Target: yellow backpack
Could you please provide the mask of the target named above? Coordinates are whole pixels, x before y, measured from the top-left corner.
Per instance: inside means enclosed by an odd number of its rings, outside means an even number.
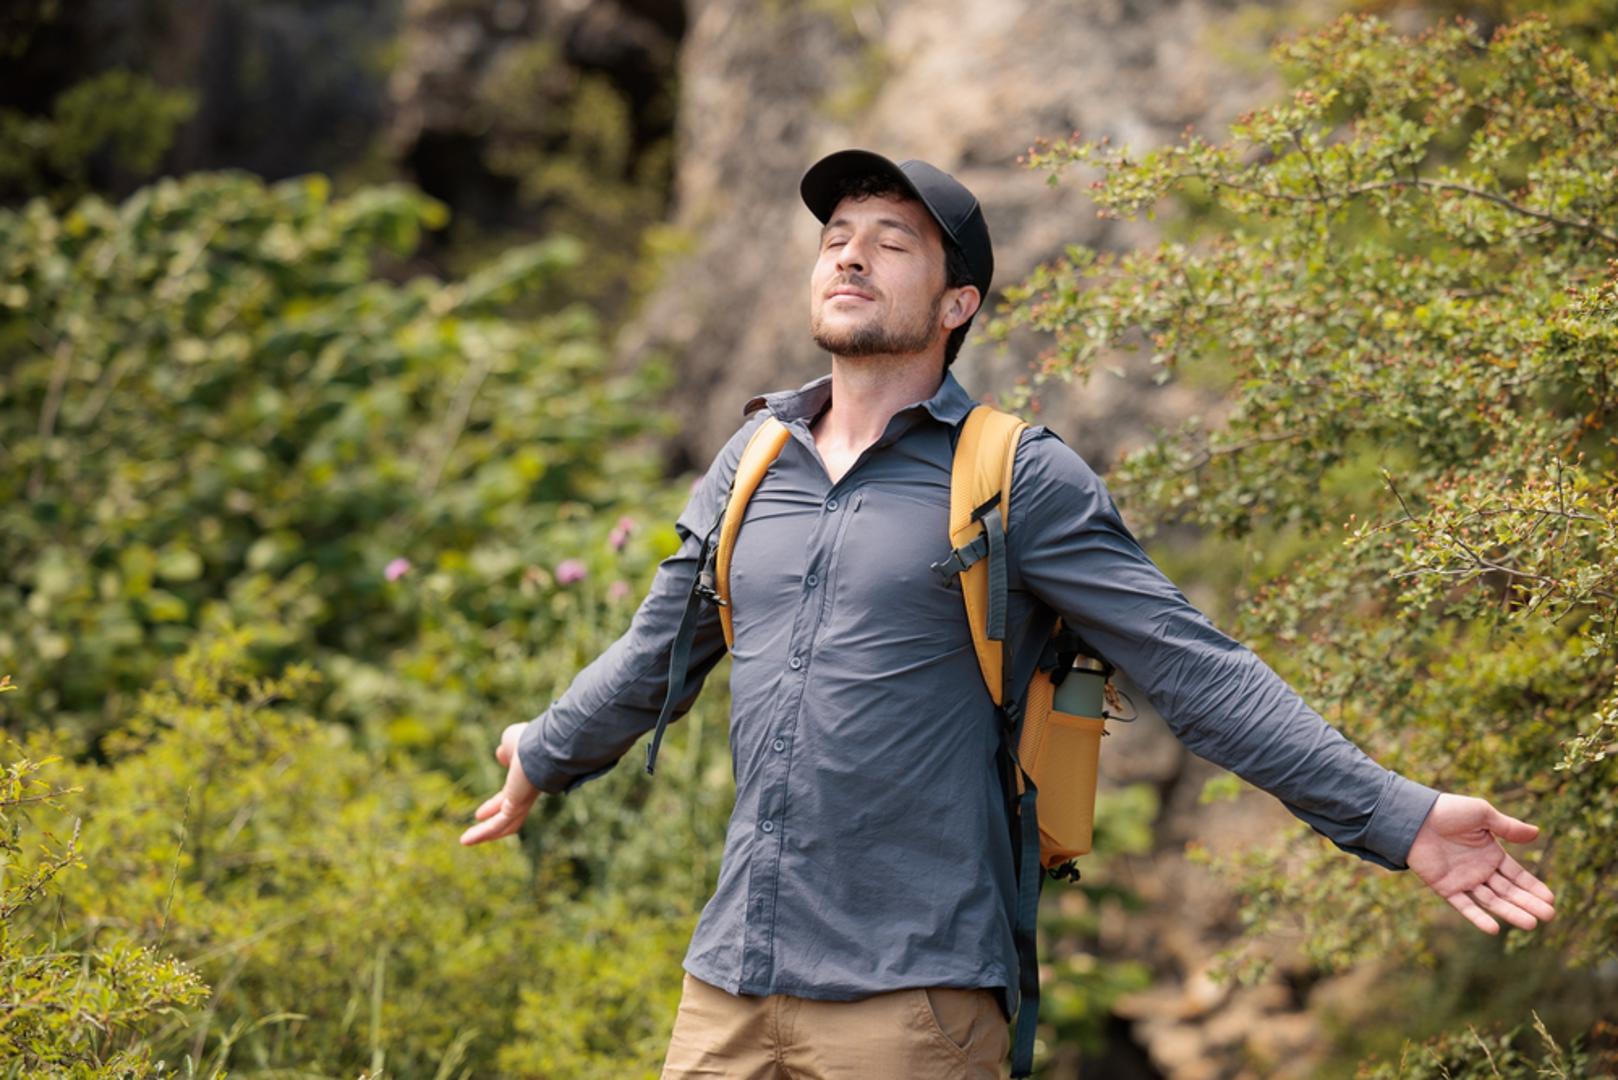
[[[1079,880],[1074,858],[1091,850],[1099,753],[1105,718],[1119,718],[1111,668],[1058,618],[1034,673],[1018,700],[1004,650],[1007,593],[1005,547],[1014,454],[1026,422],[1013,414],[979,403],[964,421],[953,456],[949,526],[950,554],[931,568],[946,578],[958,574],[979,666],[1001,718],[1004,781],[1014,806],[1019,892],[1015,932],[1019,955],[1022,1001],[1013,1056],[1013,1077],[1029,1075],[1038,992],[1035,922],[1044,873],[1023,871],[1035,863],[1052,877]],[[657,750],[687,670],[690,646],[702,599],[717,604],[727,647],[734,641],[729,569],[732,555],[749,500],[790,436],[787,426],[771,415],[754,431],[741,456],[727,503],[703,548],[686,612],[671,653],[669,691],[648,748],[646,771],[653,774]],[[1074,671],[1101,678],[1106,708],[1086,716],[1056,708],[1058,688]],[[1018,740],[1015,756],[1010,754],[1011,738]]]

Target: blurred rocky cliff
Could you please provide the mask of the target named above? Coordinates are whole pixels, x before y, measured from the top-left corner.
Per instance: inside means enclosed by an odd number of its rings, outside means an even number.
[[[1232,7],[1184,0],[993,0],[899,0],[802,3],[692,0],[682,49],[673,217],[695,249],[673,268],[621,339],[627,355],[663,348],[679,359],[681,414],[695,419],[682,445],[691,465],[705,464],[739,420],[741,404],[760,389],[800,384],[827,369],[827,359],[808,338],[808,280],[818,224],[796,195],[798,177],[817,156],[849,145],[873,149],[897,160],[919,156],[955,174],[981,198],[996,249],[996,289],[1014,281],[1071,242],[1123,248],[1145,240],[1149,230],[1097,219],[1078,182],[1054,188],[1015,161],[1034,139],[1079,130],[1141,148],[1175,139],[1188,124],[1210,132],[1274,89],[1245,59],[1259,54],[1263,43],[1238,31]],[[1137,369],[1123,380],[1109,376],[1044,400],[1046,419],[1100,468],[1121,445],[1140,441],[1150,424],[1181,415],[1191,404],[1177,387],[1157,388]],[[1004,388],[1027,367],[1039,344],[1024,341],[1003,359],[981,340],[984,314],[956,365],[957,378],[979,395]]]

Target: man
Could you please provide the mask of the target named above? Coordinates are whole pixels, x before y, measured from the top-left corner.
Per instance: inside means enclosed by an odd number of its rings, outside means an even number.
[[[928,571],[946,552],[952,438],[974,401],[947,370],[992,280],[992,248],[978,201],[952,177],[929,165],[850,149],[823,158],[802,177],[801,196],[824,225],[809,288],[812,336],[832,356],[831,371],[800,389],[756,396],[677,521],[682,548],[663,562],[627,633],[590,664],[541,717],[505,729],[496,757],[509,768],[505,788],[481,805],[461,842],[473,844],[515,832],[541,792],[562,793],[607,770],[655,723],[665,696],[670,652],[703,543],[724,503],[744,444],[768,414],[787,424],[791,437],[751,498],[731,560],[733,745],[737,792],[716,892],[703,910],[684,961],[685,981],[663,1077],[998,1077],[1018,988],[1010,816],[995,764],[998,733],[957,588]],[[1031,426],[1018,444],[1007,533],[1008,654],[1024,684],[1058,615],[1132,678],[1189,748],[1264,788],[1343,849],[1391,869],[1410,868],[1483,931],[1498,933],[1497,918],[1526,929],[1554,914],[1551,891],[1504,852],[1496,838],[1527,842],[1538,830],[1477,799],[1442,793],[1381,768],[1311,711],[1258,657],[1216,630],[1150,562],[1122,522],[1100,479],[1052,431]],[[674,708],[683,715],[726,648],[715,609],[704,609]]]

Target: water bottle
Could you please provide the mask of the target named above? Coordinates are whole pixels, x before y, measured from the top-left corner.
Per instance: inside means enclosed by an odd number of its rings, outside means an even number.
[[[1098,718],[1103,716],[1106,674],[1103,662],[1093,657],[1079,654],[1061,684],[1055,688],[1052,703],[1053,710],[1071,715]]]

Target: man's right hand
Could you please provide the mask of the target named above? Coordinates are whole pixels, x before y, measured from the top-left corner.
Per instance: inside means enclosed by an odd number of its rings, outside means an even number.
[[[495,754],[499,763],[508,767],[507,777],[503,788],[478,807],[474,815],[479,823],[468,828],[460,837],[460,844],[467,846],[503,837],[518,830],[541,793],[528,779],[519,762],[516,751],[518,740],[529,722],[518,722],[505,727]]]
[[[1483,932],[1497,935],[1501,929],[1497,918],[1525,931],[1555,917],[1554,894],[1542,881],[1503,850],[1500,840],[1524,844],[1538,836],[1538,827],[1502,813],[1484,799],[1447,793],[1440,794],[1416,835],[1407,855],[1407,865],[1434,891]]]

